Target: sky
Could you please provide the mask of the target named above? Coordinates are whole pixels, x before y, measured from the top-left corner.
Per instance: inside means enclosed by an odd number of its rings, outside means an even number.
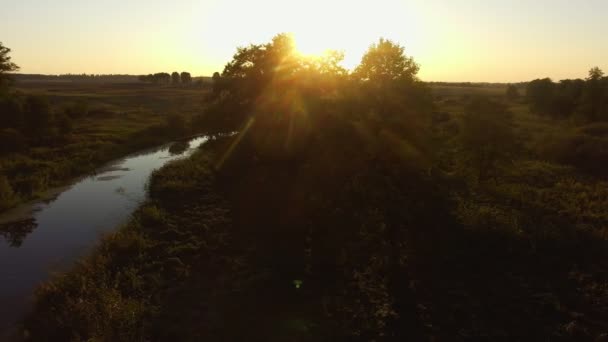
[[[300,50],[306,53],[318,53],[328,49],[343,50],[346,56],[344,66],[351,68],[356,66],[369,45],[382,37],[398,42],[421,65],[420,78],[426,81],[518,82],[548,76],[556,80],[568,78],[585,78],[590,67],[597,66],[608,71],[608,45],[606,41],[608,0],[306,0],[302,1],[278,0],[0,0],[0,41],[12,50],[11,55],[23,73],[59,74],[64,73],[84,73],[145,74],[157,72],[188,71],[195,75],[207,76],[222,69],[236,51],[236,47],[256,43],[266,43],[275,35],[282,32],[292,33]]]

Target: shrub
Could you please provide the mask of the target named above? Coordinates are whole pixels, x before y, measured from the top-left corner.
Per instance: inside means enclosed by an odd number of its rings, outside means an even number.
[[[573,166],[588,173],[599,176],[605,175],[606,170],[604,165],[608,165],[608,138],[603,138],[586,134],[579,132],[573,132],[554,137],[549,137],[541,148],[541,153],[551,159],[557,162]],[[580,131],[589,131],[589,128],[585,128]],[[597,133],[594,128],[590,131]]]

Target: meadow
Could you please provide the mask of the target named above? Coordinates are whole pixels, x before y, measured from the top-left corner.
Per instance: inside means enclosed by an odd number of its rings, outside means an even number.
[[[168,127],[170,118],[177,119],[178,125],[200,110],[203,104],[204,92],[200,87],[177,87],[141,84],[118,84],[29,81],[18,83],[14,89],[16,96],[23,97],[33,96],[44,99],[56,120],[66,120],[68,128],[66,132],[51,132],[52,137],[41,143],[30,143],[27,147],[5,152],[0,162],[0,210],[6,210],[26,201],[42,197],[48,189],[68,183],[75,178],[88,173],[112,160],[145,148],[161,144],[190,133],[183,127]],[[17,146],[11,134],[5,143]],[[23,144],[24,138],[18,137],[19,144]]]

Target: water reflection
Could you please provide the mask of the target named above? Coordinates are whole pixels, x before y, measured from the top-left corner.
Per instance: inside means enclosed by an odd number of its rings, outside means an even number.
[[[0,234],[6,241],[10,247],[20,247],[28,234],[29,234],[37,227],[37,223],[35,218],[27,218],[29,219],[19,220],[19,221],[0,224]]]
[[[128,218],[146,196],[146,185],[149,175],[156,169],[168,162],[188,155],[208,139],[201,137],[190,141],[180,153],[169,151],[169,146],[148,150],[114,162],[76,183],[63,192],[55,199],[47,203],[41,202],[29,208],[30,217],[24,217],[15,222],[1,224],[0,232],[0,245],[0,334],[19,318],[27,307],[28,300],[36,286],[47,278],[51,272],[64,270],[88,251],[99,239],[100,234],[113,230]],[[0,217],[0,222],[5,222],[7,217],[13,217],[15,213],[8,213]]]

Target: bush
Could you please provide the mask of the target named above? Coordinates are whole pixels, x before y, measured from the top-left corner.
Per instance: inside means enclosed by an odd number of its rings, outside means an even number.
[[[603,138],[586,134],[579,132],[574,132],[555,137],[550,137],[541,148],[542,154],[557,162],[573,166],[592,175],[605,176],[606,172],[605,166],[608,165],[608,138]],[[598,127],[591,129],[589,127],[581,129],[581,131],[590,131],[597,133],[595,130],[600,128]]]

